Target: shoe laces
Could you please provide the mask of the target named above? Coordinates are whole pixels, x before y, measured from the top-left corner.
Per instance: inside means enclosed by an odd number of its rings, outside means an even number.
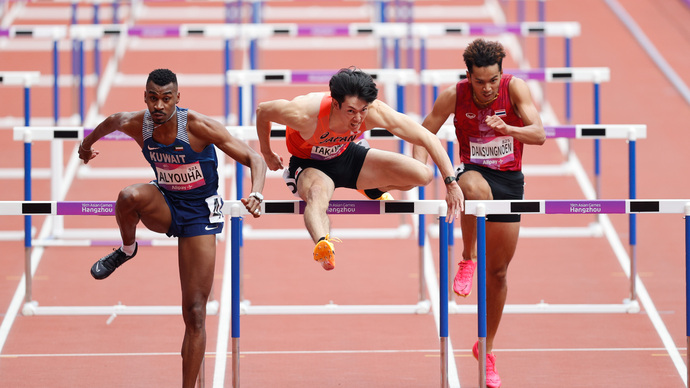
[[[459,264],[459,273],[462,281],[465,282],[469,281],[472,277],[474,272],[473,267],[471,260],[462,260]]]
[[[341,242],[343,241],[336,237],[330,237],[329,233],[328,235],[327,233],[323,241],[326,241],[330,243],[337,242]]]
[[[126,261],[127,255],[119,248],[115,248],[117,249],[113,249],[113,253],[103,258],[102,263],[105,266],[109,269],[116,268],[123,264],[124,261]]]
[[[486,364],[487,370],[488,371],[496,372],[496,368],[495,364],[496,362],[496,358],[494,354],[492,353],[488,353],[490,354],[487,354]]]

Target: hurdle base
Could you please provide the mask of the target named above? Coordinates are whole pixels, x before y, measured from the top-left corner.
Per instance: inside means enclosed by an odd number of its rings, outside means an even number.
[[[45,247],[57,246],[61,247],[80,246],[119,246],[122,242],[119,230],[115,228],[94,228],[88,229],[68,228],[45,238],[37,239],[32,240],[32,246]],[[164,234],[151,231],[145,228],[137,228],[137,241],[140,246],[177,246],[178,242],[178,238],[169,238]],[[224,232],[217,235],[217,241],[224,241],[225,237]],[[84,236],[90,237],[85,239]]]
[[[240,313],[244,315],[335,315],[358,314],[428,314],[431,310],[431,303],[427,300],[421,301],[413,305],[340,305],[331,303],[324,305],[275,305],[253,306],[249,301],[245,300],[240,303]]]
[[[561,313],[565,314],[584,313],[640,313],[640,307],[637,300],[632,300],[626,299],[620,304],[551,304],[543,302],[535,304],[505,304],[503,312],[506,313],[526,314],[533,313]],[[449,314],[477,314],[477,309],[476,305],[470,305],[464,306],[458,305],[453,301],[449,301]]]
[[[23,316],[62,316],[73,315],[77,316],[94,315],[103,315],[113,317],[119,315],[182,315],[182,310],[181,306],[131,306],[119,304],[111,306],[39,306],[38,301],[31,301],[24,304],[22,311]],[[219,310],[219,302],[214,300],[207,303],[207,315],[217,315]]]
[[[335,228],[331,231],[331,235],[347,239],[407,239],[412,233],[412,226],[407,224],[403,224],[395,228],[343,228],[341,229]],[[246,240],[275,240],[276,238],[293,239],[311,239],[306,229],[263,229],[253,228],[248,225],[243,225],[243,238]]]
[[[588,226],[582,227],[520,227],[519,236],[522,238],[576,238],[599,237],[603,237],[604,235],[603,229],[600,223],[596,222],[592,222]],[[438,223],[429,226],[428,231],[431,238],[438,238]],[[454,228],[454,235],[458,238],[462,236],[461,228]]]
[[[25,234],[24,230],[8,231],[10,230],[6,231],[0,231],[0,241],[23,241],[25,238]],[[32,235],[36,234],[35,233],[35,228],[32,227]]]
[[[84,239],[37,239],[32,241],[32,246],[39,247],[97,247],[101,246],[108,247],[115,247],[122,244],[121,240],[106,240]],[[168,246],[177,246],[178,242],[177,239],[153,239],[149,240],[136,238],[139,246],[155,246],[159,247]]]

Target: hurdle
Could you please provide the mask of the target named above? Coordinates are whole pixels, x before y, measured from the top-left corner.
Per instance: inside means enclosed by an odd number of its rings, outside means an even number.
[[[231,305],[233,377],[233,387],[239,387],[240,377],[239,361],[240,357],[240,316],[252,314],[271,315],[298,314],[424,314],[429,312],[432,304],[427,301],[412,305],[343,305],[329,304],[321,306],[260,306],[243,303],[240,299],[240,250],[242,229],[240,216],[248,214],[244,206],[237,202],[232,203],[226,202],[223,209],[230,208],[231,223],[232,297]],[[448,258],[448,228],[446,222],[447,204],[439,200],[415,201],[364,201],[331,201],[327,213],[332,214],[431,214],[439,216],[439,271],[441,280],[439,284],[439,326],[441,369],[441,387],[448,387],[449,346],[448,339],[448,302],[446,296],[448,292]],[[277,201],[265,200],[261,206],[261,213],[266,214],[304,214],[305,201]]]
[[[628,143],[628,188],[631,199],[635,199],[636,185],[636,139],[646,138],[647,129],[646,125],[587,125],[572,125],[545,126],[546,137],[553,139],[625,139]],[[521,227],[520,232],[521,237],[600,237],[604,234],[600,222],[595,222],[586,227],[559,227],[535,228]],[[594,192],[588,192],[585,188],[589,186],[588,178],[581,169],[578,163],[574,163],[574,159],[570,158],[561,165],[527,166],[523,168],[525,175],[574,175],[585,192],[585,197],[592,199],[596,196]],[[629,246],[631,257],[631,272],[635,275],[637,271],[636,266],[637,261],[636,240],[636,221],[635,214],[631,214],[629,218]],[[451,147],[455,138],[453,125],[444,125],[439,133],[439,137],[448,141],[449,147],[449,156],[453,159]],[[451,251],[454,247],[454,234],[461,235],[461,230],[453,227],[450,232],[450,241]],[[636,299],[635,281],[630,282],[630,300]]]
[[[31,111],[31,100],[30,93],[32,83],[36,82],[40,76],[40,72],[13,72],[7,71],[5,72],[0,72],[0,84],[9,85],[22,85],[24,92],[24,121],[26,126],[30,125]],[[32,224],[31,215],[24,215],[24,229],[23,233],[24,239],[26,269],[30,269],[31,246]],[[24,199],[28,201],[32,200],[30,181],[31,178],[30,171],[28,171],[28,180],[25,172],[24,191]],[[24,161],[29,160],[31,155],[30,141],[30,137],[24,137]],[[10,231],[8,232],[2,232],[3,239],[19,237],[16,232]]]
[[[478,337],[480,346],[479,379],[480,387],[486,387],[485,365],[486,355],[486,231],[485,227],[486,215],[493,214],[597,214],[603,216],[610,214],[683,214],[685,219],[685,251],[686,279],[690,279],[690,199],[668,200],[642,200],[627,199],[623,200],[517,200],[465,201],[465,213],[477,216],[477,243],[478,257],[477,261],[478,293]],[[688,369],[658,314],[651,303],[651,299],[642,285],[642,281],[636,275],[633,279],[632,273],[625,273],[635,282],[639,283],[640,299],[650,319],[656,328],[678,372],[686,385],[690,377]],[[686,344],[690,346],[690,284],[686,284]],[[506,305],[504,312],[515,312]],[[686,355],[686,360],[690,366],[690,355]],[[639,305],[636,310],[631,312],[639,312]],[[567,310],[552,312],[568,312]]]
[[[23,93],[24,109],[24,121],[26,126],[30,125],[31,111],[31,86],[39,80],[40,76],[40,72],[36,71],[0,71],[0,85],[17,86],[23,86],[24,94]]]

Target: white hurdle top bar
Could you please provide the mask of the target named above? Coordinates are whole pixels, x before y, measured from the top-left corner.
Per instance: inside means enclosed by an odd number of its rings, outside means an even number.
[[[0,71],[0,84],[7,85],[21,85],[26,87],[30,86],[34,83],[39,81],[40,77],[40,72],[36,71]]]
[[[554,68],[528,69],[505,69],[504,73],[511,74],[521,79],[551,82],[591,82],[598,83],[610,81],[610,69],[606,67],[552,67]],[[466,78],[466,69],[429,69],[420,71],[420,80],[422,84],[440,85],[441,84],[452,84]]]
[[[18,141],[24,141],[26,133],[30,133],[31,140],[47,141],[54,140],[81,140],[93,131],[93,128],[89,128],[73,126],[57,127],[23,126],[13,127],[13,140]],[[132,140],[129,136],[119,131],[114,131],[99,140]]]
[[[111,201],[0,201],[0,215],[90,215],[115,216],[115,202]],[[330,202],[328,214],[433,214],[445,216],[447,211],[447,205],[445,201],[439,200],[429,200],[407,201],[396,200],[391,201],[351,200],[335,200]],[[266,214],[304,214],[305,202],[297,200],[282,201],[278,200],[264,200],[261,206],[261,213]],[[238,206],[240,215],[249,214],[240,201],[225,201],[223,208],[223,213],[230,216],[233,206]]]
[[[327,84],[331,77],[338,70],[230,70],[226,72],[227,82],[232,85],[250,85],[264,83],[320,83]],[[606,67],[557,67],[552,68],[522,69],[505,69],[504,72],[526,80],[531,80],[551,82],[591,82],[598,83],[610,81],[610,69]],[[374,80],[384,82],[393,82],[401,85],[421,83],[435,85],[455,83],[466,78],[466,70],[447,69],[423,70],[418,74],[414,69],[362,69],[367,73],[371,74]]]
[[[620,214],[643,213],[664,213],[687,214],[690,210],[690,199],[664,200],[633,200],[627,199],[625,200],[499,200],[485,201],[469,200],[465,202],[465,213],[477,216],[483,216],[489,214]]]
[[[642,124],[579,124],[577,125],[566,125],[544,126],[547,138],[607,139],[624,139],[633,140],[646,138],[647,134],[647,126]],[[437,133],[438,137],[445,140],[455,140],[455,127],[451,124],[447,124],[442,126],[441,130]]]
[[[410,26],[406,23],[356,23],[327,25],[286,23],[282,24],[227,24],[223,23],[207,24],[155,25],[98,24],[66,25],[18,25],[0,29],[0,37],[46,38],[55,39],[97,39],[109,36],[125,35],[146,38],[184,37],[199,36],[203,37],[256,39],[277,36],[297,37],[302,36],[369,36],[393,38],[403,38],[409,35],[422,38],[433,36],[458,35],[464,36],[475,35],[497,35],[503,33],[510,33],[526,36],[549,36],[570,38],[580,35],[580,25],[576,22],[524,22],[503,24],[477,23],[414,23]]]
[[[226,73],[226,80],[231,85],[237,85],[244,86],[263,83],[308,84],[316,83],[327,85],[330,79],[338,70],[295,70],[281,69],[279,70],[228,70]],[[412,84],[416,84],[418,79],[417,72],[413,69],[363,69],[368,75],[369,73],[376,82],[392,83],[400,85]]]
[[[580,124],[576,125],[544,126],[547,138],[587,138],[610,139],[624,139],[633,140],[647,137],[647,126],[642,124]],[[79,127],[31,127],[19,126],[13,128],[13,141],[23,141],[27,132],[31,134],[31,140],[45,141],[56,140],[81,140],[94,129]],[[258,140],[255,126],[227,126],[226,128],[232,135],[244,140]],[[446,140],[455,140],[454,125],[447,124],[442,126],[438,134],[439,138]],[[371,137],[394,137],[391,133],[382,128],[373,128],[365,133]],[[119,131],[115,131],[105,136],[100,140],[131,140],[130,137]],[[286,132],[285,126],[273,125],[270,138],[285,138]]]

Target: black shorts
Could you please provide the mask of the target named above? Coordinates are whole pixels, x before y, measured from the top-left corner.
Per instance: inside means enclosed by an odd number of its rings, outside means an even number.
[[[471,164],[465,164],[457,169],[456,173],[458,178],[462,173],[469,171],[478,171],[490,186],[494,200],[509,200],[513,199],[522,200],[524,197],[524,174],[520,171],[500,171],[477,165]],[[486,217],[486,222],[520,222],[521,218],[521,214],[493,214]]]
[[[156,181],[149,182],[157,187],[163,196],[168,206],[171,216],[171,223],[166,235],[169,237],[190,237],[202,235],[217,234],[222,233],[224,224],[224,218],[222,213],[223,201],[219,195],[214,195],[207,198],[192,200],[186,199],[182,200],[178,199],[174,199],[167,193],[165,189],[161,188]]]
[[[356,189],[357,181],[367,153],[369,149],[356,143],[350,143],[346,150],[340,155],[332,159],[326,160],[322,160],[304,159],[293,156],[291,156],[288,168],[284,176],[286,183],[293,193],[297,196],[296,182],[299,178],[300,172],[307,168],[314,168],[326,174],[334,183],[336,188],[341,187]]]

